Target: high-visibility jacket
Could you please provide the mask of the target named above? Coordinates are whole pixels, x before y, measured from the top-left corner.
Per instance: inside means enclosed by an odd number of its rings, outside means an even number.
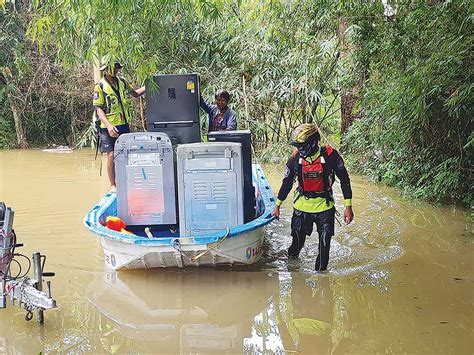
[[[293,200],[293,208],[301,211],[311,213],[317,213],[326,211],[334,207],[333,195],[331,187],[334,180],[333,173],[339,178],[345,206],[352,206],[352,191],[350,183],[350,179],[343,160],[339,153],[335,149],[331,149],[331,155],[321,154],[323,149],[327,151],[327,146],[319,149],[314,155],[305,159],[310,163],[317,161],[321,155],[325,156],[325,176],[329,177],[330,181],[326,182],[326,189],[329,187],[330,200],[324,197],[314,197],[304,196],[299,188],[295,190],[295,196]],[[291,191],[295,179],[298,178],[299,184],[301,184],[301,179],[298,175],[301,169],[299,169],[299,162],[300,158],[298,154],[293,154],[288,160],[285,169],[285,173],[280,190],[279,190],[276,204],[281,205]]]
[[[129,96],[133,88],[122,78],[117,77],[117,87],[107,80],[105,76],[95,85],[94,91],[93,104],[95,107],[99,107],[103,109],[110,124],[117,126],[129,123],[131,118],[131,104]],[[105,124],[101,123],[101,128],[106,128]]]

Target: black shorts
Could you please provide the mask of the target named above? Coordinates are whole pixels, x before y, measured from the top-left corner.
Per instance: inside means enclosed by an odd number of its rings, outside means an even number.
[[[101,153],[106,153],[111,152],[114,150],[114,146],[116,141],[118,137],[111,137],[108,132],[109,131],[105,128],[100,128],[99,137],[100,141],[99,142],[99,149]],[[130,132],[129,125],[126,124],[122,125],[116,126],[119,132],[119,136],[124,133],[128,133]]]

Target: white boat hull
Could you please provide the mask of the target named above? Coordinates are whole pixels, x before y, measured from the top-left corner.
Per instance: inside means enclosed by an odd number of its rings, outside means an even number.
[[[104,253],[105,262],[108,267],[115,270],[177,267],[230,265],[237,264],[252,264],[260,260],[262,253],[262,247],[264,235],[264,229],[257,229],[241,235],[237,238],[231,238],[224,240],[218,247],[213,246],[218,243],[195,245],[181,245],[181,251],[171,246],[152,246],[129,244],[114,240],[105,238],[101,238],[101,243]],[[209,251],[195,260],[190,259],[208,250]]]

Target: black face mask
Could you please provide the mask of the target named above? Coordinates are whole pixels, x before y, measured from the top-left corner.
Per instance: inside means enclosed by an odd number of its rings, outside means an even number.
[[[297,147],[299,155],[304,158],[311,156],[311,155],[315,154],[319,147],[317,141],[313,141],[302,145],[298,147]]]

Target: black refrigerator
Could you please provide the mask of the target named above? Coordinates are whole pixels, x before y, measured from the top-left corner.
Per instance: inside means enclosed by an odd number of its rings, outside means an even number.
[[[146,82],[147,127],[149,132],[163,132],[168,134],[174,144],[180,144],[201,142],[199,112],[200,97],[199,78],[198,74],[192,74],[174,74],[156,75]]]

